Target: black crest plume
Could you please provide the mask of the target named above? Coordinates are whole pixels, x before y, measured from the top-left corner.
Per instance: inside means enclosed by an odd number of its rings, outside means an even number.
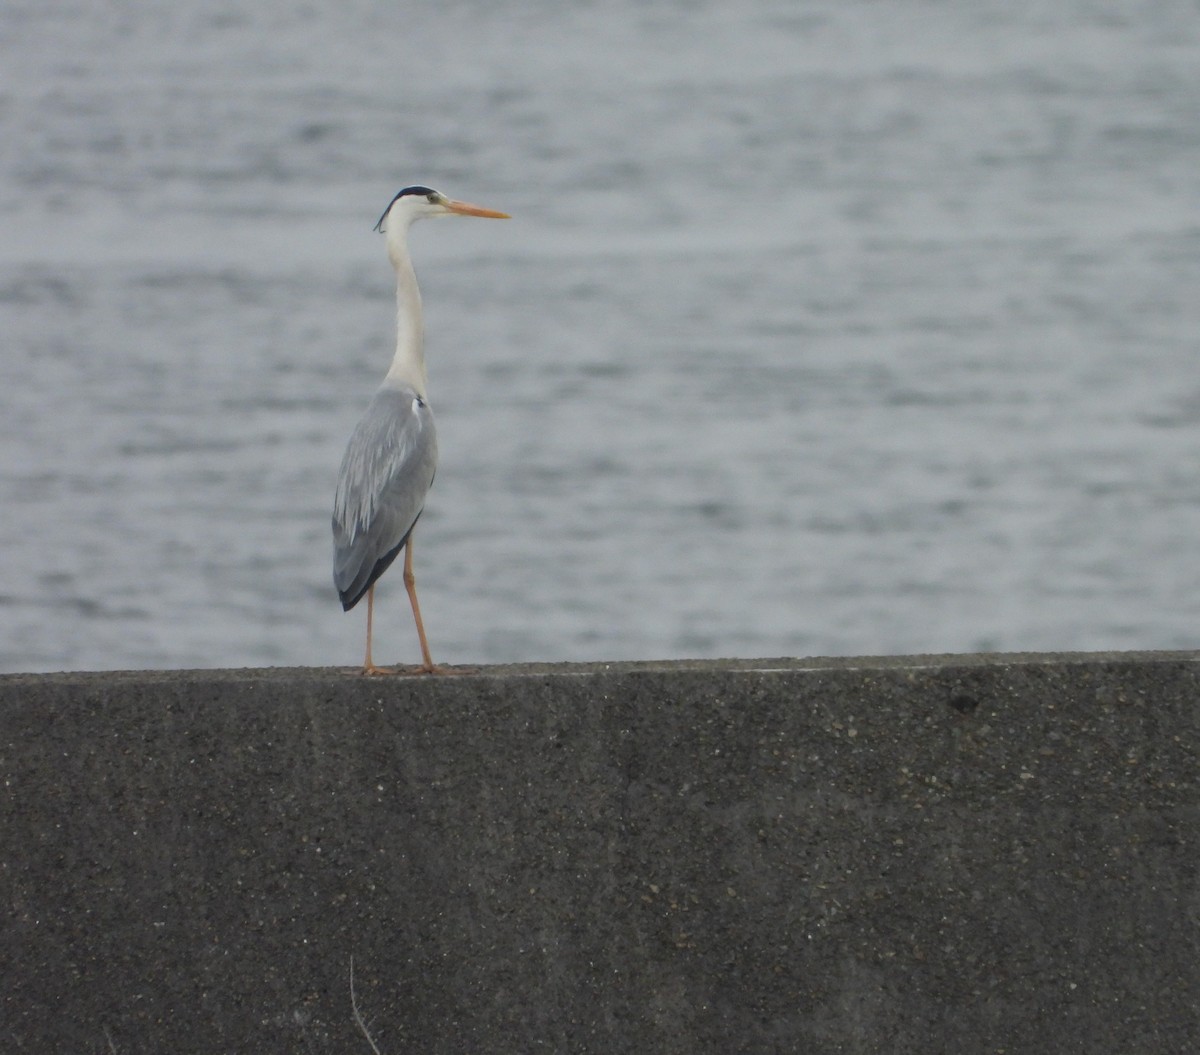
[[[420,195],[431,199],[438,193],[431,188],[421,185],[414,185],[402,189],[394,196],[374,227],[373,230],[382,232],[382,224],[392,206],[399,198],[409,195]]]

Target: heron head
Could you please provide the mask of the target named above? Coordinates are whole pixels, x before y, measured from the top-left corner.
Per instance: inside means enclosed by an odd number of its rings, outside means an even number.
[[[374,229],[382,232],[386,231],[386,223],[397,223],[401,231],[418,219],[450,215],[462,215],[492,218],[509,218],[508,214],[452,199],[438,191],[425,186],[418,185],[405,188],[398,192],[381,216]]]

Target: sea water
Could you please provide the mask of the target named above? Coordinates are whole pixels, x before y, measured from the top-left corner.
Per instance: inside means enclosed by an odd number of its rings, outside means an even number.
[[[415,227],[411,244],[425,299],[430,396],[439,423],[440,468],[413,546],[434,658],[448,663],[1001,650],[1190,648],[1200,635],[1200,25],[1192,3],[835,2],[610,3],[225,4],[125,2],[117,5],[4,3],[0,89],[0,670],[359,663],[365,613],[342,614],[331,582],[329,513],[341,452],[394,350],[394,282],[375,220],[399,187],[418,182],[513,214],[510,221],[446,220]],[[416,638],[396,570],[377,589],[376,659],[416,661]]]

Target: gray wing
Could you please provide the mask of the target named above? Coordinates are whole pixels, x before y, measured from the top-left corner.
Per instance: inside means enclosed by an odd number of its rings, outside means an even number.
[[[397,556],[420,514],[436,468],[437,448],[432,410],[412,388],[380,388],[351,437],[339,471],[332,521],[334,544],[334,580],[345,610],[350,609]]]

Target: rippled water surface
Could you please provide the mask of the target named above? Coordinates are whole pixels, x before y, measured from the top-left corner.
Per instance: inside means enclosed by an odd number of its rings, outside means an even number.
[[[1196,646],[1200,628],[1200,27],[1192,3],[728,3],[238,5],[4,3],[0,97],[0,325],[0,668],[7,670],[357,663],[364,613],[342,614],[330,581],[329,505],[343,445],[392,355],[393,279],[374,220],[398,187],[418,181],[513,213],[511,222],[447,221],[414,230],[442,462],[416,542],[417,573],[435,657],[451,662]],[[376,658],[416,660],[416,642],[398,572],[379,588]]]

